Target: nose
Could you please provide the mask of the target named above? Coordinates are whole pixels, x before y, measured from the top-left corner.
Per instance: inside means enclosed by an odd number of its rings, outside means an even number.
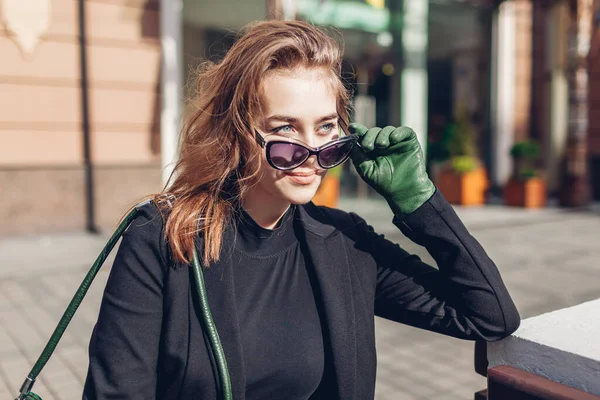
[[[310,168],[313,169],[319,169],[320,167],[318,163],[317,157],[316,155],[312,155],[301,165],[304,167]]]
[[[331,140],[328,136],[319,135],[317,134],[313,131],[309,131],[304,135],[303,140],[306,144],[313,148],[317,148],[323,145]],[[316,127],[315,130],[317,129]]]

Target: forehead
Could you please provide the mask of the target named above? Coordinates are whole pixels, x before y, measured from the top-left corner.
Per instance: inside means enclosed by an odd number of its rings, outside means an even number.
[[[328,72],[320,69],[301,69],[277,71],[266,76],[262,83],[264,108],[267,117],[274,114],[303,118],[319,117],[336,112],[337,101],[336,94],[333,88],[331,77]]]

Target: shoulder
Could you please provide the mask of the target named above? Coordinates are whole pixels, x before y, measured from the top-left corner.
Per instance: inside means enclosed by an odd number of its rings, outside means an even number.
[[[154,201],[146,201],[134,207],[136,212],[135,217],[130,224],[126,231],[126,234],[132,234],[146,236],[155,236],[163,232],[166,218],[166,215],[164,210],[158,208]]]
[[[134,219],[130,223],[123,235],[123,244],[153,253],[159,257],[163,264],[167,265],[167,262],[170,258],[165,232],[165,225],[169,210],[165,207],[160,207],[153,201],[146,201],[134,207],[135,213]]]
[[[307,214],[314,220],[320,223],[331,227],[339,231],[344,232],[354,231],[366,227],[366,223],[361,217],[354,213],[350,213],[342,210],[323,206],[318,206],[311,202],[303,206]]]

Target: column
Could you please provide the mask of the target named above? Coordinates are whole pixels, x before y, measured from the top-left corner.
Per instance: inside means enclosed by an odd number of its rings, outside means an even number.
[[[416,133],[420,143],[425,152],[427,141],[428,87],[427,66],[428,32],[428,17],[429,5],[428,1],[418,0],[404,0],[402,33],[403,55],[404,64],[402,69],[400,82],[401,94],[400,106],[401,110],[401,124],[411,127]]]
[[[600,115],[600,0],[595,0],[594,22],[590,53],[588,59],[590,80],[589,85],[589,126],[587,142],[588,147],[590,174],[590,180],[593,198],[596,201],[600,201],[600,119],[596,116]]]
[[[265,0],[266,16],[267,19],[288,20],[294,20],[296,16],[296,0]]]
[[[548,188],[550,192],[557,191],[559,183],[560,160],[566,146],[568,119],[568,90],[566,57],[567,53],[567,42],[569,22],[569,6],[568,1],[559,1],[551,4],[547,17],[546,32],[546,70],[548,78],[549,97],[546,101],[546,117],[545,126],[548,136],[544,144],[545,163]]]
[[[428,1],[418,0],[405,0],[401,1],[392,1],[389,6],[391,17],[390,30],[395,38],[393,48],[395,73],[392,80],[393,87],[399,90],[392,93],[391,102],[390,124],[395,125],[399,124],[409,126],[415,131],[424,151],[426,151],[427,138],[428,90],[427,63],[428,37],[428,21],[429,5]]]
[[[501,3],[493,16],[492,39],[492,99],[491,103],[492,133],[492,162],[490,176],[492,185],[496,187],[502,187],[509,177],[512,171],[512,161],[510,157],[510,149],[515,141],[523,140],[529,137],[531,110],[531,57],[532,35],[532,3],[527,0],[509,0]]]
[[[182,0],[161,0],[160,7],[161,41],[162,62],[161,91],[161,156],[162,178],[165,185],[172,172],[177,158],[182,102],[182,77],[183,73],[182,52]]]
[[[493,17],[492,24],[492,83],[491,120],[492,126],[491,155],[492,160],[490,174],[491,185],[498,187],[504,184],[510,175],[511,168],[509,154],[509,150],[513,143],[514,121],[514,110],[513,106],[515,95],[514,89],[515,71],[514,65],[515,45],[515,9],[513,1],[509,1],[500,4]]]
[[[568,62],[569,106],[567,145],[564,157],[565,164],[561,172],[559,200],[560,205],[566,207],[584,207],[590,202],[590,188],[588,178],[587,140],[589,120],[588,112],[589,78],[587,60],[590,49],[593,19],[593,0],[576,0],[575,13],[572,17],[569,37]]]

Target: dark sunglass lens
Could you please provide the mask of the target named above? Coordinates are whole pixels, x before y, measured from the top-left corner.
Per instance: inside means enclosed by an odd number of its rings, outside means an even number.
[[[269,157],[273,166],[283,169],[290,169],[299,166],[308,158],[309,152],[308,150],[296,144],[290,143],[274,143],[270,146],[269,153]]]
[[[346,141],[341,143],[333,145],[322,150],[319,155],[319,162],[323,168],[332,168],[336,166],[346,160],[350,153],[355,142],[353,141]]]

